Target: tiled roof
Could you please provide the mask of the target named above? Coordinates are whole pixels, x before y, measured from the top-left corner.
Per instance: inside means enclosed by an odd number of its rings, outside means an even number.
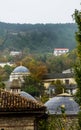
[[[0,112],[3,111],[3,112],[6,111],[23,111],[34,110],[32,111],[37,110],[44,110],[45,108],[43,105],[38,102],[34,101],[35,100],[28,99],[17,94],[14,94],[8,91],[6,91],[2,89],[0,89]]]
[[[63,74],[64,73],[59,73],[55,74],[54,73],[50,74],[44,75],[43,80],[49,79],[53,79],[66,78],[73,78],[74,77],[73,73],[69,73]]]

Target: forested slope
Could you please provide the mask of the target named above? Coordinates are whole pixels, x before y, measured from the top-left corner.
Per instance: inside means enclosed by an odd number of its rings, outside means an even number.
[[[65,48],[74,49],[76,44],[75,39],[76,25],[74,24],[69,24],[71,23],[65,24],[33,24],[17,24],[1,23],[0,21],[0,50],[3,50],[8,49],[9,51],[14,50],[18,51],[26,49],[30,51],[31,52],[41,53],[42,52],[48,52],[52,53],[54,48],[60,47],[63,48],[63,47]]]

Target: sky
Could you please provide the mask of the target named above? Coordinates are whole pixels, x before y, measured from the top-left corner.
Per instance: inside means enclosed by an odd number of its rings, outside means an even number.
[[[27,23],[35,24],[38,23],[70,23],[74,22],[72,16],[73,12],[74,14],[75,9],[76,9],[80,10],[81,8],[81,0],[0,0],[0,22],[15,23],[22,23],[20,24]]]

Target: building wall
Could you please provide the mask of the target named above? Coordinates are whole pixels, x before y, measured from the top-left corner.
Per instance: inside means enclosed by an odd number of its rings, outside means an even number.
[[[68,79],[70,85],[71,84],[76,84],[75,79],[73,78],[61,78],[63,79],[59,78],[61,79],[50,79],[44,80],[44,84],[45,88],[48,88],[50,84],[54,81],[59,80],[63,82],[65,84]]]
[[[34,122],[35,118],[33,116],[32,118],[28,117],[0,117],[0,130],[35,130],[34,127]]]
[[[50,115],[48,119],[49,125],[48,123],[48,128],[50,125],[50,129],[54,129],[53,128],[56,130],[78,130],[78,127],[79,129],[77,114],[76,116],[70,115],[66,116],[65,114],[65,116],[61,115]]]
[[[57,79],[53,78],[55,79],[50,79],[44,80],[44,86],[46,89],[47,91],[49,87],[53,81],[59,80],[63,82],[63,84],[67,85],[68,86],[70,87],[66,89],[68,90],[67,91],[70,93],[73,92],[71,93],[75,94],[77,89],[75,86],[77,85],[74,78],[59,78]],[[71,87],[74,86],[74,88]]]
[[[24,73],[11,73],[9,80],[9,81],[13,81],[15,79],[21,79],[19,80],[23,81],[23,76],[27,76],[31,73],[26,72]]]

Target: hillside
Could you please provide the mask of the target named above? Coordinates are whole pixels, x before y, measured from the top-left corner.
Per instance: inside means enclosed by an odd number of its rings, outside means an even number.
[[[3,50],[8,49],[9,51],[13,50],[20,51],[26,49],[30,51],[31,52],[41,53],[44,52],[53,52],[53,49],[58,47],[65,48],[69,48],[71,50],[75,48],[76,44],[74,34],[75,36],[76,26],[75,24],[43,24],[17,24],[1,23],[0,21],[0,50]]]

